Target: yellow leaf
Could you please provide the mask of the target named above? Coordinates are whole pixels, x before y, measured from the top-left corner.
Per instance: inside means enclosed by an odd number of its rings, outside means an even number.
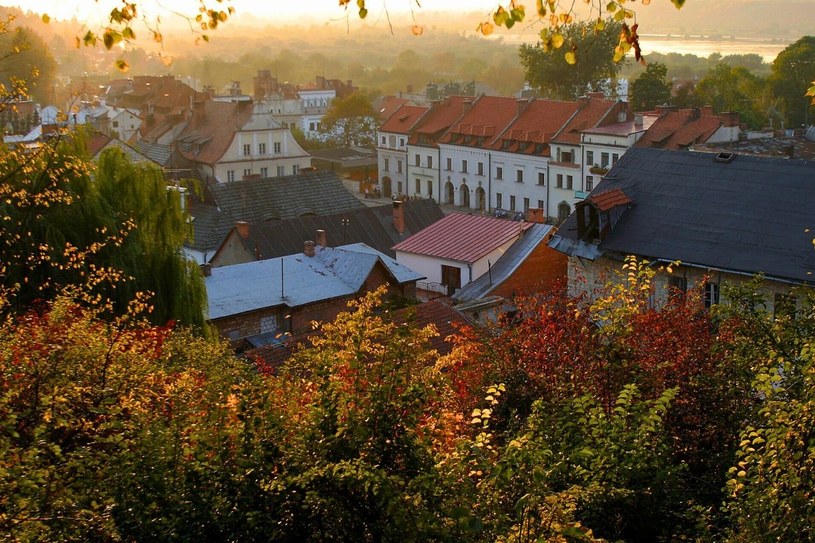
[[[576,64],[577,60],[575,53],[572,51],[570,51],[565,54],[565,59],[568,64],[572,65]]]
[[[50,21],[50,16],[47,14],[43,14],[42,17],[42,21],[46,24],[48,24]]]
[[[561,33],[557,33],[552,36],[551,40],[552,46],[556,49],[560,48],[563,45],[564,41],[564,37]]]
[[[419,25],[413,25],[412,28],[412,33],[417,36],[419,36],[423,34],[423,26]]]
[[[130,67],[128,63],[123,59],[118,59],[115,64],[117,69],[121,72],[124,73],[128,71]]]

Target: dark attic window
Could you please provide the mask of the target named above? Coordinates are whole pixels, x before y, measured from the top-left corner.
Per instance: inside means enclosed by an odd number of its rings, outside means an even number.
[[[727,152],[719,152],[714,157],[714,162],[728,163],[732,161],[735,157],[735,153]]]

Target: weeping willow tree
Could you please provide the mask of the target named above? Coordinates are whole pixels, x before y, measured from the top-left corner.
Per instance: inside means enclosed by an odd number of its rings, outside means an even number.
[[[104,151],[96,165],[90,162],[82,135],[76,134],[31,152],[4,150],[0,162],[0,287],[0,308],[5,314],[18,312],[69,287],[78,288],[87,302],[105,305],[112,314],[123,314],[128,305],[137,304],[141,310],[149,310],[149,317],[155,324],[164,324],[171,320],[201,328],[204,323],[205,288],[197,266],[184,258],[181,249],[188,227],[178,193],[168,189],[162,172],[158,167],[132,163],[121,149],[112,148]]]

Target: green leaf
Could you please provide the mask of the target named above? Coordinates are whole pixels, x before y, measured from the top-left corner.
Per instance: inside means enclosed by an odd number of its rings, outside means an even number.
[[[685,0],[672,0],[672,2],[675,6],[677,9],[681,9],[684,5],[685,4]]]

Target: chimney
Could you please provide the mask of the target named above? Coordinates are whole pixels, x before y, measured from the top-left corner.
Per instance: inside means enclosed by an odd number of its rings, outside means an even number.
[[[725,112],[720,114],[722,118],[723,125],[726,127],[740,127],[740,114],[737,112]]]
[[[209,263],[204,263],[199,265],[203,276],[206,277],[210,277],[212,274],[212,265]]]
[[[315,242],[310,240],[304,242],[304,255],[310,257],[314,257],[315,255]]]
[[[396,231],[401,235],[404,233],[405,228],[404,217],[404,213],[403,202],[399,200],[393,200],[393,224]]]
[[[701,106],[699,109],[702,116],[712,116],[713,114],[713,109],[711,105],[704,105],[706,106]]]
[[[472,108],[473,104],[473,100],[469,98],[464,100],[462,104],[462,108],[463,114],[465,114],[469,112]]]
[[[529,104],[529,100],[521,98],[523,99],[518,99],[516,100],[517,108],[517,115],[519,118],[521,114],[525,111]]]
[[[587,95],[588,99],[601,100],[605,98],[605,94],[602,92],[598,91],[594,91],[592,92],[588,92]]]
[[[316,82],[316,86],[320,89],[325,89],[326,87],[326,82],[325,77],[321,76],[316,76],[315,78]]]
[[[248,239],[250,231],[249,223],[245,221],[237,221],[235,224],[235,228],[238,233],[242,239]]]
[[[326,231],[322,229],[318,229],[316,232],[316,244],[321,247],[325,248],[327,245],[327,240]]]
[[[637,126],[642,126],[643,124],[643,115],[641,114],[635,114],[634,117],[634,125]]]
[[[544,211],[542,208],[530,208],[528,214],[527,221],[534,223],[541,223],[541,224],[545,222]]]
[[[690,111],[688,118],[691,121],[699,119],[701,115],[700,109],[697,107],[693,107]]]
[[[677,106],[664,104],[662,105],[658,105],[654,107],[660,117],[664,116],[668,113],[677,110]]]

